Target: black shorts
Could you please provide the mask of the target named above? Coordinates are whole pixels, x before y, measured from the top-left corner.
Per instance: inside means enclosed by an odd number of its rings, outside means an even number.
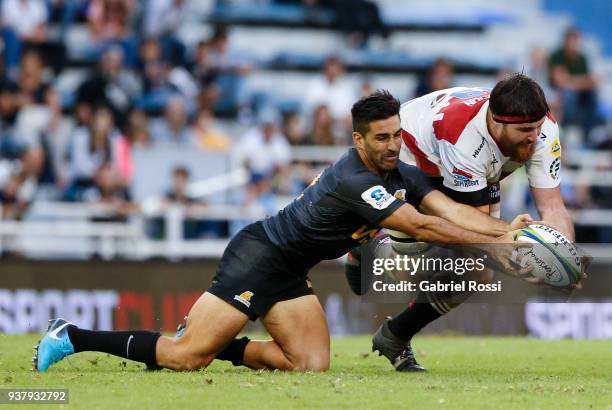
[[[216,274],[208,291],[218,297],[227,302],[248,316],[250,320],[255,320],[269,311],[275,303],[296,298],[314,293],[310,281],[307,276],[307,270],[297,265],[281,252],[279,248],[271,242],[260,221],[249,225],[243,229],[230,241],[218,265]]]

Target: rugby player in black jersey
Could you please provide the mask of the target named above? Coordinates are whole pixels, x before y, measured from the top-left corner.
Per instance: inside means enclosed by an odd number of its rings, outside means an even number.
[[[70,354],[86,351],[98,351],[145,363],[150,368],[166,368],[179,371],[203,368],[216,358],[255,369],[307,370],[322,371],[329,369],[329,333],[325,315],[307,277],[309,270],[321,260],[338,258],[360,243],[365,243],[383,227],[403,232],[419,240],[434,243],[512,243],[511,247],[518,246],[508,223],[490,217],[471,207],[456,203],[440,192],[432,189],[425,174],[415,167],[399,163],[401,136],[398,101],[386,91],[378,91],[354,104],[352,111],[354,148],[322,172],[304,192],[278,214],[247,226],[231,240],[222,257],[211,286],[195,303],[188,314],[186,327],[179,337],[166,337],[157,332],[140,330],[124,331],[92,331],[79,328],[62,319],[55,319],[38,346],[33,368],[42,371]],[[273,339],[265,342],[236,337],[247,323],[258,318]],[[509,268],[509,253],[492,255]],[[492,237],[491,232],[497,232],[502,236]],[[525,271],[514,272],[522,276]]]

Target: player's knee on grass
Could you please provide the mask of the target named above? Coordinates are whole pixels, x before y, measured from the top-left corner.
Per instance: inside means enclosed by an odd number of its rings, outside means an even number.
[[[323,372],[329,370],[330,360],[329,355],[323,355],[317,356],[313,358],[311,357],[308,363],[308,371]]]
[[[329,354],[312,354],[304,356],[293,359],[292,363],[293,367],[291,370],[296,371],[310,371],[321,372],[329,370]]]

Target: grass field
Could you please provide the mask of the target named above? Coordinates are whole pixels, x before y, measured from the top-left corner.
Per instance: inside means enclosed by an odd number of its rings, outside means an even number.
[[[70,404],[62,407],[88,409],[155,408],[174,409],[197,408],[233,409],[302,408],[319,408],[458,409],[560,409],[612,409],[612,344],[608,341],[548,341],[512,338],[422,337],[415,340],[414,344],[422,364],[429,368],[428,373],[416,374],[395,373],[385,360],[369,352],[369,337],[336,338],[333,342],[331,371],[324,373],[307,373],[257,372],[217,362],[205,371],[185,373],[143,371],[141,365],[103,354],[87,353],[73,356],[44,373],[29,372],[29,361],[37,336],[8,336],[0,334],[0,388],[70,388]],[[63,406],[46,405],[55,409]]]

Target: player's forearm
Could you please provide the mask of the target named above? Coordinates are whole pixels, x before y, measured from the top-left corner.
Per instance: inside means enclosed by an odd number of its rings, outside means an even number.
[[[445,219],[447,219],[464,229],[482,234],[496,237],[504,234],[510,230],[510,224],[500,219],[494,218],[475,208],[467,205],[457,204],[445,215]]]
[[[490,243],[494,237],[474,231],[465,229],[459,225],[438,217],[430,216],[423,219],[422,223],[414,229],[412,233],[406,232],[413,235],[419,241],[434,243],[461,244],[464,243]]]
[[[575,241],[575,237],[574,224],[569,213],[565,207],[561,208],[547,209],[541,211],[540,214],[543,222],[551,225],[561,232],[563,234],[570,240],[573,242]]]

